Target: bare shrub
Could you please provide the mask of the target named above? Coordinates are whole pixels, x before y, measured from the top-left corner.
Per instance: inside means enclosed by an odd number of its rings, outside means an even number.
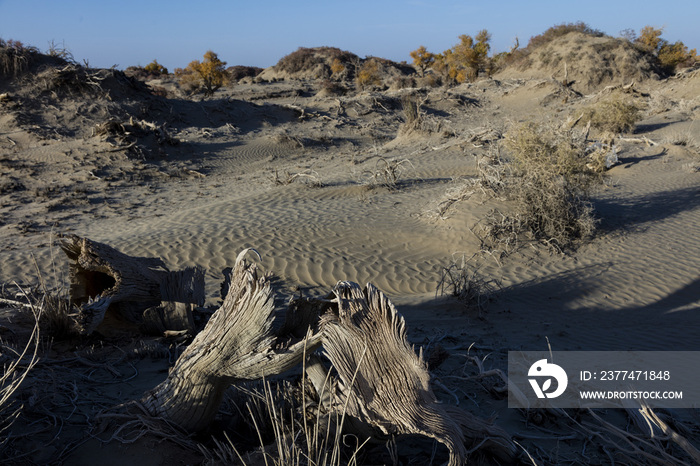
[[[336,81],[331,81],[330,79],[326,79],[321,81],[319,94],[322,96],[341,96],[347,94],[347,88],[340,83]]]
[[[527,232],[537,239],[560,249],[571,247],[576,240],[590,236],[595,229],[596,222],[589,198],[591,190],[600,177],[587,166],[585,140],[576,137],[572,131],[549,126],[537,126],[533,124],[525,124],[512,129],[506,134],[504,146],[510,157],[510,167],[505,169],[501,160],[495,177],[492,170],[490,185],[496,192],[502,193],[514,202],[513,212],[488,219],[484,228],[487,238],[496,241],[513,242],[513,235]]]
[[[398,185],[401,178],[405,172],[405,165],[414,167],[408,159],[387,159],[380,156],[376,163],[374,170],[365,170],[363,174],[366,180],[364,184],[370,188],[374,188],[378,186],[382,186],[391,189],[395,189]]]
[[[412,77],[408,76],[395,76],[389,80],[389,90],[398,90],[410,88],[416,88],[416,79]]]
[[[322,47],[310,48],[300,47],[300,48],[282,58],[275,66],[276,70],[293,74],[312,70],[319,65],[327,64],[330,71],[338,75],[343,75],[345,70],[350,71],[354,68],[350,65],[359,61],[359,57],[352,53],[333,47]]]
[[[286,171],[284,176],[282,178],[275,168],[273,178],[273,182],[277,185],[289,185],[296,181],[298,181],[313,187],[323,187],[323,183],[319,175],[316,171],[309,169],[299,172],[294,173]]]
[[[4,40],[0,39],[0,76],[9,77],[16,77],[27,71],[33,53],[37,50],[30,47],[25,47],[21,42],[12,40]]]
[[[639,106],[635,104],[630,96],[620,91],[615,91],[608,96],[597,103],[584,109],[583,121],[591,121],[591,126],[603,132],[618,134],[632,130],[641,116]]]
[[[424,76],[420,77],[416,80],[416,86],[422,88],[434,88],[438,87],[442,85],[442,81],[441,77],[434,73],[429,73]]]
[[[258,76],[264,69],[259,67],[236,65],[227,68],[226,70],[229,75],[229,79],[233,82],[237,82],[247,77],[254,78]]]
[[[478,310],[479,317],[488,308],[488,304],[495,293],[500,287],[497,281],[493,279],[486,279],[480,274],[478,265],[476,263],[477,253],[468,258],[465,254],[458,255],[453,254],[452,260],[450,264],[442,268],[439,282],[437,288],[437,293],[441,295],[450,295],[456,298],[467,308]]]

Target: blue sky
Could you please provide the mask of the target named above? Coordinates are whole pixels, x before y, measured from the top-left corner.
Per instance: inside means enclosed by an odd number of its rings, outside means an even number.
[[[440,52],[457,43],[459,34],[473,35],[485,27],[492,35],[492,52],[508,50],[517,36],[524,47],[531,36],[539,34],[555,24],[581,21],[612,36],[627,28],[638,30],[646,25],[665,28],[663,37],[670,41],[682,40],[688,47],[700,49],[700,0],[671,0],[667,1],[627,0],[543,1],[531,0],[473,1],[427,0],[263,1],[217,1],[213,0],[185,1],[80,0],[76,1],[0,0],[0,38],[17,40],[45,51],[51,41],[65,45],[78,61],[87,60],[94,67],[145,65],[156,59],[171,70],[200,58],[209,48],[230,65],[272,66],[283,56],[301,47],[334,46],[363,56],[372,55],[399,61],[410,61],[409,52],[424,44],[432,52]]]

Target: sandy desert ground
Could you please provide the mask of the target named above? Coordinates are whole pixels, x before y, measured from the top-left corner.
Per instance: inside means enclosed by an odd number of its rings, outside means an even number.
[[[68,263],[56,245],[57,234],[75,234],[105,243],[133,256],[161,257],[172,270],[198,264],[206,269],[207,306],[217,306],[223,267],[230,266],[242,249],[254,246],[262,255],[261,267],[276,274],[285,286],[316,296],[327,293],[339,279],[374,284],[388,295],[406,319],[410,341],[429,350],[439,344],[450,356],[433,372],[435,392],[444,403],[455,403],[484,417],[492,416],[541,464],[606,464],[619,453],[603,440],[588,437],[569,422],[550,419],[538,426],[518,410],[509,410],[497,377],[479,379],[470,355],[484,360],[485,369],[506,369],[507,351],[522,350],[700,350],[700,78],[697,69],[667,78],[636,81],[634,98],[644,107],[643,117],[619,145],[619,163],[607,171],[592,200],[599,223],[595,236],[561,253],[533,240],[506,254],[484,252],[479,230],[487,213],[508,204],[473,187],[478,162],[511,126],[520,122],[561,123],[600,97],[606,86],[630,83],[609,81],[592,88],[580,82],[580,96],[563,100],[559,83],[549,75],[506,73],[453,87],[383,89],[324,96],[317,79],[238,83],[218,90],[212,98],[188,98],[171,77],[148,83],[168,91],[167,98],[150,94],[144,85],[132,85],[122,74],[104,70],[99,91],[42,91],[38,84],[0,83],[9,97],[0,104],[0,280],[5,298],[16,299],[17,286],[32,287],[42,279],[52,290],[66,285]],[[208,457],[167,440],[144,438],[133,444],[92,433],[97,412],[141,395],[163,379],[179,350],[173,342],[106,329],[88,338],[42,343],[42,360],[17,393],[24,409],[9,433],[2,455],[13,464],[125,464],[201,464]],[[436,292],[442,269],[464,257],[471,259],[481,276],[499,286],[486,308],[480,311]],[[136,136],[129,150],[114,150],[123,142],[94,130],[109,119],[128,123],[130,117],[166,128],[173,145],[151,132]],[[32,322],[27,312],[8,305],[0,310],[3,356],[26,340]],[[421,109],[435,131],[403,134],[401,100],[406,94],[422,101]],[[700,420],[696,409],[668,414],[688,439],[700,448]],[[400,464],[428,464],[432,444],[399,443]],[[361,464],[383,464],[391,460],[379,446]],[[390,163],[397,168],[395,186],[377,174]],[[600,415],[625,429],[625,414],[613,410]],[[463,195],[445,211],[441,207],[458,192]],[[677,144],[682,137],[696,144]]]

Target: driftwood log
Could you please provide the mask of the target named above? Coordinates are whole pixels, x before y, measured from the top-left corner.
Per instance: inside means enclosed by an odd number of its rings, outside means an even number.
[[[213,315],[205,327],[177,360],[166,380],[144,396],[141,401],[146,410],[152,415],[166,418],[188,431],[195,432],[208,427],[218,410],[225,391],[230,385],[238,381],[253,380],[282,373],[299,364],[305,355],[313,352],[321,344],[321,335],[310,332],[308,325],[302,330],[298,328],[310,320],[298,315],[279,326],[281,315],[276,311],[269,276],[259,276],[257,267],[244,259],[247,249],[238,255],[227,293],[221,306]]]
[[[192,307],[204,305],[204,270],[200,267],[191,267],[176,271],[169,271],[161,259],[128,256],[108,245],[73,235],[62,238],[60,246],[70,261],[70,301],[79,310],[75,321],[81,334],[91,334],[100,324],[109,310],[130,322],[141,324],[145,331],[161,333],[165,330],[193,330]]]
[[[514,459],[515,447],[503,430],[456,407],[439,404],[430,387],[430,374],[422,354],[417,354],[407,341],[404,320],[384,294],[370,283],[363,289],[353,282],[338,282],[328,300],[293,300],[285,314],[276,308],[269,275],[261,276],[256,265],[245,260],[247,249],[237,256],[234,268],[226,273],[225,298],[207,324],[178,359],[165,380],[141,398],[140,406],[153,416],[166,419],[191,433],[207,429],[218,411],[225,392],[232,384],[279,374],[295,367],[322,345],[336,375],[332,394],[324,393],[328,372],[315,355],[307,366],[307,375],[321,396],[320,406],[344,419],[337,427],[366,439],[386,441],[400,435],[424,435],[444,444],[450,452],[450,466],[463,465],[471,451],[484,447],[505,463]],[[93,333],[108,311],[117,312],[126,319],[159,329],[172,329],[181,314],[181,321],[191,324],[190,305],[204,303],[203,270],[197,267],[174,272],[168,271],[161,259],[132,257],[103,244],[75,236],[63,238],[61,246],[71,262],[71,300],[79,308],[78,323],[83,333]]]
[[[430,387],[430,375],[422,353],[417,355],[407,341],[404,319],[381,291],[369,283],[364,290],[353,282],[339,282],[333,290],[337,303],[336,311],[323,314],[320,327],[323,335],[323,347],[338,377],[338,401],[330,409],[342,410],[346,420],[344,430],[350,429],[362,439],[371,438],[382,440],[405,434],[418,434],[433,438],[447,447],[450,454],[449,465],[454,466],[465,464],[470,449],[486,448],[495,456],[506,462],[512,461],[517,451],[508,434],[500,428],[456,407],[439,404]],[[317,364],[310,364],[309,377],[320,394],[326,382],[323,373],[319,373]]]

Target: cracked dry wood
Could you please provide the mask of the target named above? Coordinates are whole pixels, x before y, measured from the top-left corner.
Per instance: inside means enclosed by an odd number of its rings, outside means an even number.
[[[195,432],[208,427],[219,408],[226,388],[237,381],[254,380],[284,372],[299,364],[305,354],[313,352],[321,343],[320,334],[312,335],[307,324],[300,339],[282,332],[289,329],[287,325],[277,326],[279,315],[276,311],[269,276],[259,277],[257,267],[244,259],[247,248],[237,258],[226,298],[207,324],[176,362],[165,381],[144,396],[141,401],[151,415],[164,417],[190,432]]]
[[[331,409],[342,410],[347,408],[344,430],[351,429],[364,438],[387,439],[397,435],[418,434],[433,438],[447,447],[450,453],[450,466],[462,465],[469,454],[468,448],[486,448],[492,454],[505,461],[512,461],[516,452],[508,434],[500,428],[456,407],[439,404],[430,387],[430,375],[422,354],[417,355],[407,341],[404,320],[384,294],[370,283],[362,290],[355,282],[339,282],[333,290],[338,304],[337,312],[325,313],[320,320],[324,349],[338,375],[338,401]]]
[[[191,315],[192,306],[204,304],[204,270],[200,267],[191,267],[176,271],[169,271],[161,259],[129,256],[105,244],[73,235],[62,238],[60,245],[70,262],[70,299],[72,304],[78,307],[76,322],[81,333],[90,334],[99,326],[108,311],[116,313],[128,321],[141,324],[152,331],[177,330],[193,330]]]

